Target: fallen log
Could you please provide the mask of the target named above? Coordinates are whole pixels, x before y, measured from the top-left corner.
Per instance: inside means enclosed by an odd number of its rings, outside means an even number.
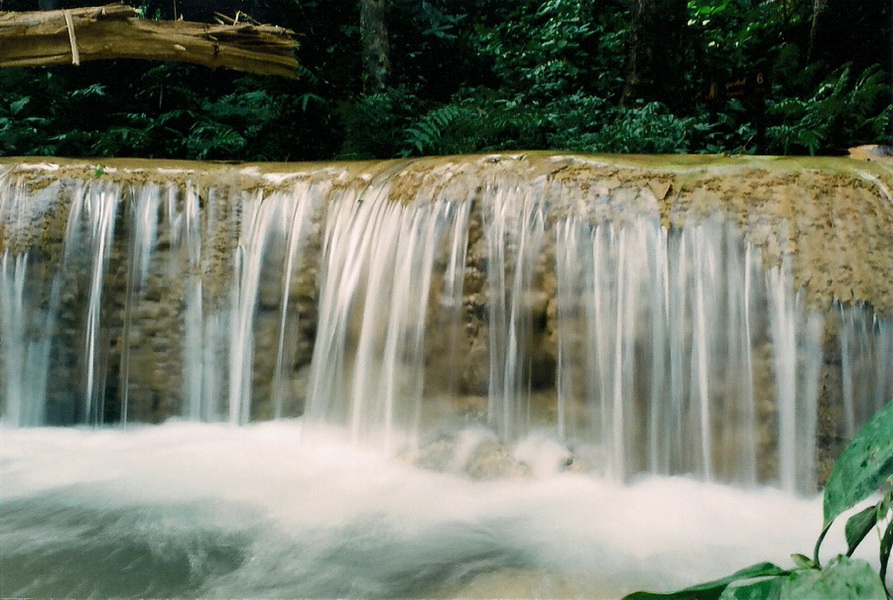
[[[136,59],[193,63],[212,68],[220,67],[259,74],[295,77],[298,64],[293,52],[297,45],[292,31],[281,27],[231,20],[227,23],[213,24],[179,21],[156,21],[138,18],[138,10],[118,2],[105,6],[64,10],[25,12],[0,12],[0,67],[24,67],[80,63],[88,61],[111,59]]]

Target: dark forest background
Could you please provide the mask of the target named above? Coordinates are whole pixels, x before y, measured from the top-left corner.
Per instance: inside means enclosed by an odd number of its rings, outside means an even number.
[[[291,28],[300,36],[298,79],[263,77],[180,64],[109,61],[62,67],[0,70],[0,155],[115,156],[266,161],[382,158],[524,149],[627,153],[834,154],[854,145],[891,142],[891,68],[893,61],[891,0],[353,0],[142,0],[145,18],[211,21],[215,12],[233,15],[239,9],[259,21]],[[91,5],[97,3],[59,0],[0,0],[0,11]]]

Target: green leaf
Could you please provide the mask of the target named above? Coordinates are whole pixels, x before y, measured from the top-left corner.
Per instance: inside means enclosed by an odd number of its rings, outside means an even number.
[[[791,557],[797,566],[798,568],[809,569],[813,569],[817,567],[817,566],[814,560],[802,554],[792,554]]]
[[[780,597],[780,591],[785,579],[784,577],[773,577],[768,579],[764,579],[754,582],[741,585],[729,585],[723,592],[718,600],[778,600]]]
[[[105,86],[97,83],[91,85],[86,88],[75,90],[70,92],[70,96],[76,98],[80,97],[103,96],[105,95]]]
[[[298,98],[301,104],[302,111],[306,112],[309,104],[311,100],[320,104],[324,104],[324,98],[316,94],[310,93],[309,92],[302,95]]]
[[[889,522],[880,542],[880,579],[885,582],[886,578],[887,570],[893,544],[893,521]]]
[[[883,584],[868,562],[841,555],[834,559],[824,570],[814,570],[796,571],[784,580],[780,590],[780,600],[886,600],[887,596]]]
[[[847,556],[851,556],[856,548],[861,542],[871,531],[877,523],[878,505],[872,505],[855,514],[848,519],[845,528],[845,534],[848,545]]]
[[[623,600],[718,600],[724,591],[731,583],[743,580],[764,577],[771,577],[783,575],[787,575],[789,572],[771,563],[766,562],[753,565],[738,571],[726,577],[680,590],[675,592],[665,593],[635,592],[626,596]]]
[[[893,401],[891,401],[864,427],[844,450],[837,461],[824,490],[824,524],[826,528],[839,515],[876,492],[884,482],[893,476],[893,437],[890,433],[893,429]]]
[[[30,101],[30,96],[25,96],[16,101],[10,102],[10,111],[12,115],[17,115]]]
[[[884,519],[893,512],[893,482],[889,482],[892,484],[887,489],[877,507],[877,519],[880,521]]]

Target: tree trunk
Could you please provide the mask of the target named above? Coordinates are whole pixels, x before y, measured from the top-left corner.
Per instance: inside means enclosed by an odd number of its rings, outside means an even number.
[[[364,87],[367,93],[376,93],[382,91],[386,88],[390,74],[390,51],[385,14],[385,0],[360,0],[361,44],[362,48],[363,76]]]
[[[113,4],[108,6],[52,11],[0,13],[0,67],[24,67],[63,64],[79,64],[86,61],[123,58],[194,63],[213,68],[221,67],[255,73],[295,77],[297,64],[293,51],[297,44],[292,38],[293,32],[279,27],[231,22],[219,25],[178,21],[157,21],[135,18],[137,10],[122,4]]]
[[[852,63],[854,70],[860,71],[874,64],[879,64],[883,70],[889,73],[893,68],[893,46],[891,42],[891,30],[893,26],[893,4],[888,0],[861,0],[857,3],[850,0],[813,0],[807,62],[825,61],[828,66],[838,66],[846,62]]]
[[[662,101],[672,106],[680,102],[679,94],[682,86],[682,40],[687,21],[687,0],[636,0],[632,16],[630,50],[626,82],[620,104],[628,105],[638,98],[647,101]]]
[[[828,0],[814,0],[811,21],[809,43],[807,54],[807,63],[812,62],[816,55],[817,45],[819,41],[820,34],[828,4]]]

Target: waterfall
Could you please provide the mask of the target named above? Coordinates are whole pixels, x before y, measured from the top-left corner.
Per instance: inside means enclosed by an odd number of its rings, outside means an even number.
[[[26,317],[27,308],[24,304],[24,290],[27,273],[27,252],[13,258],[7,250],[0,261],[0,290],[2,311],[0,332],[6,367],[4,393],[4,418],[15,425],[35,426],[44,423],[44,404],[49,366],[49,348],[52,329],[47,313]],[[30,319],[40,333],[34,339],[28,338],[26,325]]]
[[[322,260],[319,324],[310,373],[307,416],[312,421],[347,425],[355,438],[377,437],[388,450],[395,447],[397,435],[412,435],[417,427],[422,407],[425,366],[425,332],[429,319],[438,320],[438,308],[460,303],[456,280],[468,209],[466,202],[439,198],[406,206],[388,201],[386,182],[334,199],[329,206]],[[428,301],[435,287],[442,291],[436,301]],[[451,242],[443,253],[445,239]],[[440,281],[444,267],[447,277]]]
[[[672,207],[646,186],[636,191],[609,174],[585,184],[495,171],[478,178],[447,170],[420,175],[397,166],[351,178],[318,170],[313,176],[245,187],[236,175],[123,183],[97,178],[59,178],[33,190],[21,175],[0,175],[0,376],[4,424],[16,426],[158,422],[172,417],[237,425],[272,419],[302,418],[309,430],[340,426],[356,441],[375,444],[390,456],[423,446],[450,428],[485,427],[506,446],[543,430],[604,476],[624,481],[640,473],[693,475],[703,480],[751,485],[772,480],[789,492],[815,489],[820,437],[851,436],[893,393],[893,377],[886,361],[893,351],[893,324],[865,303],[837,302],[830,312],[816,309],[791,264],[793,252],[777,248],[721,206],[708,211]],[[839,431],[822,430],[821,410],[840,413]],[[827,399],[830,373],[839,373],[839,404]]]
[[[545,218],[542,191],[510,183],[502,186],[490,186],[484,200],[488,209],[484,216],[488,255],[489,345],[490,368],[488,399],[488,423],[503,437],[515,439],[524,428],[529,410],[527,359],[523,350],[530,347],[532,310],[529,305],[535,292],[531,285],[545,234]]]

